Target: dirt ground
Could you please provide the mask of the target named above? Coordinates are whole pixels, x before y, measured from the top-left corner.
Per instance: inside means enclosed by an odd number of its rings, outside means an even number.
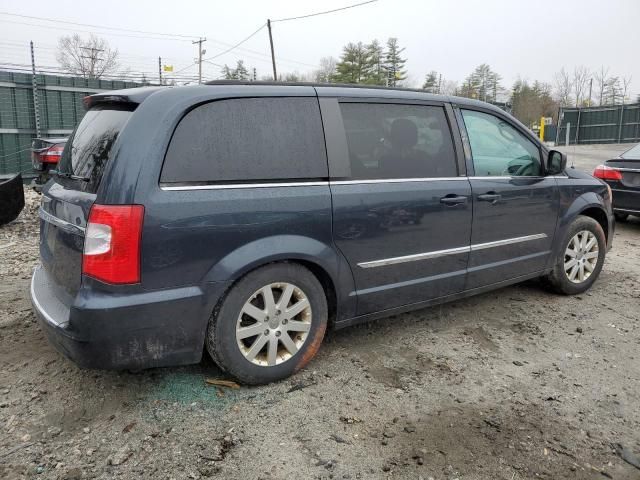
[[[0,230],[0,479],[134,479],[295,479],[318,478],[351,479],[640,479],[640,217],[618,225],[614,243],[599,280],[589,292],[572,298],[550,294],[534,281],[460,301],[328,334],[316,360],[290,380],[262,387],[232,389],[206,385],[206,378],[224,378],[210,360],[188,367],[149,370],[138,373],[81,370],[50,347],[33,317],[28,297],[29,276],[37,261],[37,194],[28,193],[29,206],[18,220]]]

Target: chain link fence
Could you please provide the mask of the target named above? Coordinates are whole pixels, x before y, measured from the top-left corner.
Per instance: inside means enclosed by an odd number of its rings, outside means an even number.
[[[139,83],[126,81],[91,79],[77,77],[24,73],[0,70],[0,174],[22,173],[25,178],[35,176],[32,169],[30,148],[32,140],[38,137],[67,137],[82,118],[85,112],[82,100],[85,96],[109,90],[129,88],[143,86]]]

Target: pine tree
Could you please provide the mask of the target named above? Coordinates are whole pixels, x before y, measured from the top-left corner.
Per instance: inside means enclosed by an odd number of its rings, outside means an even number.
[[[388,86],[396,86],[401,82],[406,79],[406,72],[404,69],[404,65],[407,61],[400,56],[405,49],[399,47],[397,38],[392,37],[387,40],[387,48],[385,54],[385,62],[384,62],[387,75],[386,76]]]
[[[250,76],[248,69],[245,67],[244,62],[243,60],[238,60],[237,63],[236,68],[234,72],[234,78],[239,80],[243,80],[244,81],[249,80]]]
[[[435,71],[430,71],[426,76],[425,81],[422,88],[429,93],[440,93],[440,82],[439,84],[440,79],[438,73]]]
[[[613,105],[619,103],[620,100],[622,100],[622,90],[620,84],[620,79],[617,77],[611,77],[606,80],[604,87],[603,98],[603,105]]]
[[[385,85],[384,52],[382,47],[378,41],[374,39],[371,43],[365,46],[367,55],[366,64],[366,74],[363,83],[374,85]]]
[[[361,41],[356,44],[350,42],[343,48],[343,52],[339,62],[337,63],[335,72],[331,79],[332,82],[343,83],[361,83],[367,79],[367,75],[370,67],[369,63],[367,50]]]
[[[227,80],[242,80],[246,81],[252,79],[248,69],[245,66],[243,60],[238,60],[235,69],[230,68],[226,63],[222,68],[221,72],[224,79]]]
[[[225,64],[222,68],[221,72],[222,74],[223,79],[227,80],[231,80],[235,78],[233,70],[227,65]]]
[[[463,96],[489,102],[495,102],[498,94],[502,89],[500,84],[501,78],[496,72],[493,72],[488,64],[481,64],[466,78],[461,88],[460,94]]]

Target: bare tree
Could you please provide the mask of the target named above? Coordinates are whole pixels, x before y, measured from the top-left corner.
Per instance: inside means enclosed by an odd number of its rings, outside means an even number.
[[[622,80],[622,101],[623,105],[625,103],[627,99],[627,95],[630,94],[629,89],[631,83],[632,77],[633,76],[628,76],[630,77],[623,77]]]
[[[445,95],[456,95],[458,92],[458,83],[455,81],[443,79],[440,86],[440,90],[439,93]]]
[[[590,79],[590,72],[588,68],[584,66],[579,66],[574,68],[573,77],[573,84],[576,102],[576,106],[580,107],[584,101],[584,97],[586,93],[588,84]]]
[[[337,58],[331,57],[322,57],[320,60],[319,67],[314,73],[315,81],[322,83],[326,83],[330,82],[332,78],[336,71],[336,66],[338,62]]]
[[[606,68],[602,65],[599,71],[594,72],[594,77],[596,81],[598,101],[598,105],[603,105],[603,100],[605,89],[606,84],[608,79],[609,67]]]
[[[573,88],[573,84],[569,73],[563,68],[554,75],[554,84],[555,96],[560,106],[564,107],[572,105],[572,99],[571,95]]]
[[[115,73],[119,66],[118,61],[118,49],[113,49],[108,45],[107,41],[91,33],[88,38],[82,38],[77,34],[60,37],[58,43],[58,50],[56,54],[56,59],[65,71],[87,78],[100,78],[106,74]]]

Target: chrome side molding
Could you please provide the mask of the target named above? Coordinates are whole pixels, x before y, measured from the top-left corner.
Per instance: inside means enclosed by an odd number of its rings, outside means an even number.
[[[423,260],[428,259],[436,258],[448,255],[452,255],[486,249],[546,238],[547,234],[542,233],[538,234],[524,236],[483,243],[460,247],[403,256],[358,263],[358,266],[362,268],[371,268],[396,264]]]

